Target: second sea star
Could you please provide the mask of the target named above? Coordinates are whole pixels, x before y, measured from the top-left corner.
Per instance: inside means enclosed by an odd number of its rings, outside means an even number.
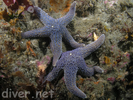
[[[76,85],[76,77],[78,70],[79,72],[82,76],[84,76],[88,77],[93,75],[95,71],[99,73],[103,73],[104,71],[99,66],[95,66],[91,68],[88,68],[84,60],[85,56],[86,57],[96,50],[103,44],[105,39],[105,35],[103,33],[97,40],[83,47],[80,47],[71,51],[69,51],[62,53],[62,55],[58,62],[57,61],[57,66],[54,67],[52,71],[48,74],[44,80],[44,84],[47,81],[51,81],[55,79],[60,71],[61,70],[63,69],[64,71],[64,77],[66,86],[69,91],[77,96],[82,98],[86,98],[87,97],[86,94],[81,91]]]

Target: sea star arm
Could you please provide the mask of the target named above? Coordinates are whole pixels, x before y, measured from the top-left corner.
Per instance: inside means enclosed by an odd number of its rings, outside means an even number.
[[[53,54],[53,66],[56,66],[56,64],[62,52],[62,36],[58,34],[54,33],[56,35],[52,35],[50,36],[51,40],[51,43],[50,44],[51,50]]]
[[[65,63],[61,63],[64,61],[60,60],[57,62],[57,66],[55,66],[52,70],[47,76],[46,81],[51,81],[55,79],[62,68],[63,68],[64,64]]]
[[[103,33],[97,40],[85,46],[86,47],[79,48],[78,52],[80,53],[83,58],[87,57],[87,56],[96,50],[103,44],[105,39],[105,35]]]
[[[88,67],[85,62],[83,58],[82,62],[81,60],[79,66],[79,71],[82,76],[84,76],[88,77],[94,75],[94,72],[103,73],[105,71],[103,69],[98,66],[94,66],[91,68]]]
[[[64,25],[66,26],[73,18],[75,14],[76,6],[76,1],[74,1],[71,6],[68,13],[64,16],[61,18],[59,18],[60,22]]]
[[[35,6],[34,9],[36,14],[44,25],[50,24],[51,21],[55,19],[51,17],[45,12],[45,11],[40,8]]]
[[[39,37],[46,37],[50,35],[50,28],[46,26],[44,27],[33,30],[22,33],[21,32],[21,37],[24,38],[33,38],[36,37],[34,38]]]
[[[81,43],[81,44],[75,41],[71,35],[70,35],[69,31],[65,28],[62,29],[63,33],[63,36],[65,40],[69,43],[70,43],[70,44],[73,48],[77,48],[83,46],[85,46],[85,44]]]
[[[66,66],[64,70],[64,77],[66,86],[69,91],[77,96],[82,98],[86,98],[86,94],[81,91],[76,85],[76,79],[77,69],[78,71],[77,67],[67,66]]]

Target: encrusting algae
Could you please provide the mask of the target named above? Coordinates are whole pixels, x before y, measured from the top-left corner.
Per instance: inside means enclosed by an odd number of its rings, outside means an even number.
[[[68,12],[71,5],[71,0],[50,0],[50,4],[53,11],[57,12],[61,12],[62,16],[63,15]]]

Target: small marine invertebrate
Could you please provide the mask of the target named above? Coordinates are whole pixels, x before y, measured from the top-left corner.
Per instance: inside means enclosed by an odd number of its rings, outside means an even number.
[[[8,13],[6,8],[5,10],[1,11],[0,14],[0,19],[4,19],[6,21],[11,21],[9,20],[13,18],[13,13],[12,12]]]
[[[127,52],[125,52],[123,56],[126,56],[129,60],[130,58],[130,54]]]
[[[6,77],[4,75],[0,75],[1,79],[2,78]]]
[[[104,29],[107,33],[109,30],[105,24]]]
[[[43,57],[41,61],[37,61],[36,64],[37,62],[37,66],[39,66],[43,64],[49,64],[51,60],[51,58],[50,57],[46,55],[47,56]]]
[[[92,33],[90,33],[87,37],[87,38],[92,36]]]
[[[77,96],[82,98],[86,98],[86,96],[76,85],[76,75],[79,70],[79,73],[83,76],[84,76],[88,77],[93,75],[94,73],[94,71],[101,73],[105,72],[98,66],[95,66],[91,68],[88,68],[84,60],[85,56],[86,57],[99,48],[103,43],[105,39],[105,35],[103,33],[98,39],[90,44],[87,45],[83,47],[80,47],[71,51],[64,52],[59,60],[58,59],[57,66],[53,68],[53,69],[47,76],[45,81],[43,82],[50,81],[51,81],[56,78],[60,70],[63,69],[64,71],[64,77],[66,86],[69,91]]]
[[[85,79],[84,78],[80,78],[77,82],[76,80],[76,83],[83,84],[83,83]]]
[[[106,56],[104,56],[104,62],[109,65],[110,63],[111,65],[110,61],[110,58],[109,58]]]
[[[10,27],[12,34],[18,33],[17,34],[21,32],[21,31],[20,27],[15,28],[17,27],[12,27],[11,29]],[[13,23],[15,24],[14,21]]]
[[[113,4],[117,4],[118,0],[110,0],[112,1],[105,0],[104,3],[105,4],[106,4],[110,7],[114,6],[113,5]]]
[[[94,31],[93,35],[95,42],[98,38],[98,37]]]
[[[115,81],[115,77],[111,77],[106,79],[112,83],[116,82]]]
[[[38,71],[37,75],[38,77],[40,73],[45,73],[45,69],[47,68],[47,64],[49,64],[51,60],[51,58],[50,57],[46,55],[46,56],[43,57],[41,61],[36,61],[37,67],[38,67]]]
[[[18,20],[18,18],[13,18],[15,19],[10,19],[9,24],[10,22],[10,25],[14,26]]]
[[[95,82],[93,83],[97,85],[98,84],[99,84],[100,81]]]
[[[33,13],[34,12],[34,9],[32,3],[29,0],[3,0],[5,4],[8,6],[8,8],[10,8],[11,10],[15,11],[19,9],[23,11],[23,10],[27,10],[28,12]],[[22,8],[23,5],[23,8]],[[24,9],[23,8],[24,8]],[[23,9],[23,10],[22,10]]]
[[[38,7],[36,7],[34,8],[36,13],[37,14],[39,18],[45,26],[46,27],[44,27],[37,29],[29,31],[22,33],[21,32],[21,36],[22,38],[43,37],[50,37],[51,41],[50,47],[51,47],[52,52],[54,56],[53,57],[53,66],[55,66],[62,52],[62,37],[64,37],[67,42],[70,43],[71,46],[75,48],[82,46],[84,46],[84,44],[81,44],[77,43],[69,33],[66,27],[67,24],[73,19],[75,12],[75,10],[76,2],[73,2],[69,11],[65,16],[58,19],[55,19],[49,16],[48,14]]]
[[[20,55],[21,48],[20,45],[17,45],[16,48],[15,46],[13,50],[15,50],[18,56],[19,55]]]
[[[30,45],[31,45],[31,42],[29,41],[26,43],[28,55],[30,52],[30,50],[32,54],[35,58],[36,55],[34,51],[33,50]]]

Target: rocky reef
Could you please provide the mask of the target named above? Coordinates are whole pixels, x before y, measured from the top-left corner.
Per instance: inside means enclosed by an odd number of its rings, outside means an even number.
[[[81,100],[81,98],[77,97],[67,90],[64,82],[63,71],[61,71],[57,78],[51,82],[43,82],[48,73],[53,69],[52,64],[53,55],[50,49],[50,38],[26,39],[21,39],[20,33],[39,28],[44,26],[43,25],[38,18],[35,13],[30,10],[30,12],[28,12],[24,5],[28,2],[26,7],[30,7],[32,10],[33,5],[38,6],[54,18],[59,18],[63,16],[68,12],[72,2],[76,1],[76,12],[75,16],[71,22],[67,25],[67,29],[68,29],[72,36],[77,42],[87,44],[91,43],[96,40],[101,34],[105,34],[105,41],[103,45],[96,51],[86,58],[85,57],[85,61],[88,67],[96,66],[100,66],[104,70],[103,74],[96,73],[90,77],[82,77],[77,74],[77,78],[76,83],[77,87],[85,93],[87,97],[85,100],[133,100],[133,2],[132,0],[31,0],[29,3],[29,0],[23,0],[27,2],[22,4],[17,2],[20,0],[11,0],[9,1],[15,1],[10,3],[18,6],[14,9],[2,1],[0,1],[0,65],[0,93],[4,94],[0,96],[1,100],[9,99],[10,100],[50,100]],[[74,49],[69,45],[64,42],[62,45],[62,51],[64,52],[70,50]],[[31,98],[36,96],[36,91],[40,91],[37,93],[40,94],[44,93],[45,97],[38,96],[35,98]],[[21,98],[18,94],[15,98],[13,94],[14,93],[22,91]],[[8,95],[6,95],[5,91],[8,91]],[[26,92],[30,92],[31,93],[26,95]]]

